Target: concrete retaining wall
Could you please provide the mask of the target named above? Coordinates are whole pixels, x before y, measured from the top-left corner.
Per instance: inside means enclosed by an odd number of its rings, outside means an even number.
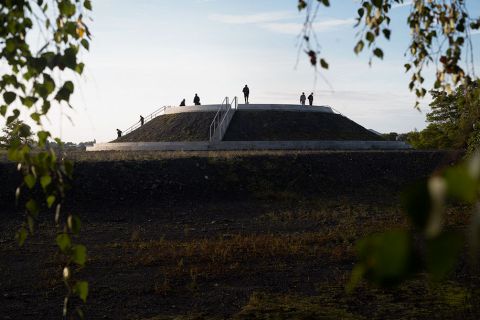
[[[404,142],[398,141],[222,141],[213,144],[206,141],[200,142],[141,142],[119,143],[102,143],[96,144],[92,147],[87,147],[87,151],[184,151],[196,151],[219,150],[401,150],[410,149],[410,146]]]

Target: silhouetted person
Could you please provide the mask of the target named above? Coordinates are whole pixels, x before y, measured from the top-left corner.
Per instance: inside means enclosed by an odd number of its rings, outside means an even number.
[[[249,102],[249,89],[247,85],[245,85],[244,89],[243,87],[243,91],[245,102],[245,104],[248,104]]]
[[[302,106],[305,106],[306,101],[306,97],[304,92],[302,92],[302,95],[300,97],[300,102]]]
[[[119,139],[122,135],[122,131],[118,129],[117,130],[116,128],[118,137]]]
[[[312,106],[313,106],[313,101],[314,97],[313,99],[313,93],[311,93],[308,97],[309,105]]]
[[[186,104],[185,99],[183,99],[180,104],[180,106],[185,106]]]
[[[140,115],[140,121],[142,127],[144,124],[144,117]]]
[[[196,93],[193,101],[195,105],[201,105],[200,100],[200,98]]]

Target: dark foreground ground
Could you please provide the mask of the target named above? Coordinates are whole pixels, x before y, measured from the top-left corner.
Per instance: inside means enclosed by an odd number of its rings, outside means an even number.
[[[476,277],[461,263],[448,281],[440,284],[430,282],[426,276],[420,275],[397,288],[382,289],[363,283],[353,294],[346,294],[344,288],[355,260],[355,241],[372,232],[408,226],[398,204],[398,192],[405,186],[451,160],[447,153],[383,152],[339,153],[266,153],[261,154],[122,154],[77,154],[76,178],[67,208],[83,218],[80,241],[88,246],[89,260],[80,275],[89,280],[91,291],[84,309],[88,319],[451,319],[476,319],[480,315]],[[61,281],[61,257],[57,255],[53,240],[56,230],[47,219],[38,226],[39,233],[20,249],[12,239],[20,218],[8,204],[8,191],[15,182],[15,172],[10,164],[0,163],[0,176],[2,183],[0,238],[0,319],[60,319],[64,287]],[[468,223],[469,212],[467,208],[456,207],[449,210],[448,224],[461,227]]]

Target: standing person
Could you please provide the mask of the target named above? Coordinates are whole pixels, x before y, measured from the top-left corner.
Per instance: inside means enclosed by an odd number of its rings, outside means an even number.
[[[313,91],[308,97],[310,107],[311,106],[313,106],[313,98],[314,100],[313,95]]]
[[[200,98],[196,93],[193,101],[195,105],[201,105],[200,100]]]
[[[144,124],[144,118],[141,114],[140,117],[140,123],[142,127]]]
[[[185,103],[185,98],[181,101],[180,106],[185,106],[186,104],[185,105],[186,101]]]
[[[122,135],[122,131],[118,129],[115,130],[117,130],[117,135],[119,139]]]
[[[247,85],[245,85],[244,89],[243,87],[243,91],[245,102],[245,104],[249,104],[249,89]]]
[[[306,101],[306,97],[304,92],[302,92],[302,95],[300,97],[300,102],[302,106],[305,106]]]

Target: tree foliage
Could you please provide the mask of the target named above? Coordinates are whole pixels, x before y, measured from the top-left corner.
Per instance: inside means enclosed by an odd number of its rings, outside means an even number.
[[[80,219],[72,214],[62,214],[62,203],[72,175],[73,164],[57,154],[47,146],[47,139],[51,138],[51,133],[43,128],[43,123],[52,107],[64,108],[71,107],[70,98],[75,86],[72,80],[83,72],[84,66],[79,57],[81,50],[89,48],[90,33],[85,22],[85,16],[91,9],[91,0],[5,0],[0,2],[0,61],[3,71],[0,80],[0,115],[5,118],[7,127],[16,127],[16,131],[21,134],[25,126],[17,127],[19,117],[30,118],[40,129],[36,134],[38,142],[34,153],[30,144],[23,143],[21,139],[14,139],[9,143],[8,152],[9,159],[18,163],[18,169],[23,175],[23,182],[16,190],[17,201],[22,204],[25,212],[25,222],[16,235],[19,244],[23,245],[28,235],[34,233],[37,219],[43,211],[51,213],[58,227],[57,244],[65,259],[63,278],[68,291],[64,302],[64,317],[70,313],[69,305],[72,296],[76,295],[85,301],[88,293],[88,286],[85,282],[76,280],[73,274],[76,269],[83,267],[86,260],[86,250],[83,245],[74,243],[74,236],[79,232]],[[77,316],[84,316],[80,308],[74,309]],[[60,144],[60,139],[55,139]]]
[[[411,132],[408,136],[408,142],[414,147],[420,149],[467,149],[471,155],[474,150],[480,146],[478,139],[474,139],[479,133],[480,111],[478,107],[480,103],[480,80],[459,85],[454,92],[450,93],[438,90],[432,90],[431,93],[433,100],[430,104],[431,111],[427,115],[427,121],[429,124],[425,129],[419,132]]]
[[[31,145],[34,143],[33,136],[34,134],[30,126],[26,124],[22,121],[17,119],[6,126],[2,129],[2,134],[0,137],[0,148],[8,149],[11,145],[15,144],[26,145]]]
[[[355,27],[358,29],[358,38],[353,50],[357,55],[366,49],[370,51],[370,63],[373,58],[384,59],[384,52],[379,44],[381,39],[390,40],[393,31],[390,26],[392,21],[391,10],[395,7],[401,5],[409,5],[411,9],[407,19],[407,24],[411,32],[411,38],[407,53],[408,59],[404,66],[407,72],[411,74],[409,89],[415,92],[418,98],[424,97],[428,90],[425,86],[424,70],[429,66],[434,66],[436,70],[434,88],[450,93],[456,85],[469,80],[473,74],[473,60],[471,40],[471,31],[480,29],[480,17],[472,17],[467,9],[465,0],[414,0],[411,5],[405,0],[363,0],[358,2],[358,7]],[[326,58],[321,55],[320,44],[315,34],[313,23],[321,6],[330,7],[330,0],[299,0],[298,5],[299,10],[307,10],[306,18],[302,34],[305,46],[305,51],[309,58],[312,65],[328,68]]]

